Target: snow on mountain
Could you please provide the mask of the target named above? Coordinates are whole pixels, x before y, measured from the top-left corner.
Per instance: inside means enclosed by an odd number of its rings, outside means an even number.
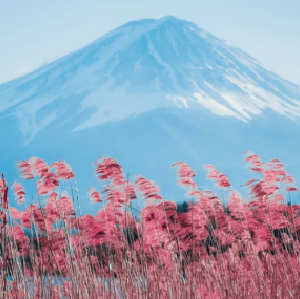
[[[159,108],[168,107],[177,107],[185,109],[206,109],[218,115],[234,117],[243,122],[249,122],[253,115],[262,115],[264,110],[268,109],[293,119],[298,119],[300,115],[300,88],[283,80],[278,76],[266,70],[263,66],[243,52],[199,28],[196,24],[170,17],[166,17],[158,20],[144,20],[127,23],[85,47],[55,62],[45,66],[23,77],[0,86],[1,105],[0,110],[1,116],[14,115],[19,119],[21,129],[26,143],[30,142],[40,130],[62,117],[64,101],[70,102],[76,97],[77,111],[67,117],[70,119],[84,109],[93,109],[93,113],[89,118],[77,123],[73,130],[82,130],[113,121],[117,121]]]

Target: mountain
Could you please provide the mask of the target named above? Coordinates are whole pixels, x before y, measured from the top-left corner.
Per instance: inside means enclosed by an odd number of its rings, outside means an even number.
[[[199,28],[196,24],[172,17],[166,17],[158,20],[153,19],[130,22],[114,30],[87,46],[16,80],[0,85],[0,119],[1,131],[0,166],[12,181],[16,178],[15,162],[36,155],[51,163],[59,159],[66,159],[73,167],[77,176],[81,194],[84,199],[87,188],[96,184],[91,164],[103,153],[118,159],[130,175],[141,174],[158,181],[166,197],[180,200],[184,193],[173,187],[176,182],[175,172],[167,167],[181,159],[191,164],[200,175],[201,181],[206,187],[201,164],[213,163],[230,176],[237,189],[247,176],[241,154],[247,150],[255,151],[266,159],[280,158],[296,176],[300,175],[297,149],[299,145],[300,87],[284,80],[274,73],[267,70],[257,61],[245,53]]]

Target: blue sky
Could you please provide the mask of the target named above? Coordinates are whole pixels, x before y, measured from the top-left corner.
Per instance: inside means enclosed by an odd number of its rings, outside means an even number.
[[[265,67],[277,73],[286,79],[300,85],[299,71],[300,67],[300,36],[299,32],[300,24],[300,0],[294,0],[152,0],[47,0],[0,0],[0,83],[16,78],[42,65],[50,62],[71,52],[89,43],[113,29],[129,21],[147,18],[158,18],[169,15],[195,22],[202,28],[236,46],[242,49],[265,65]]]

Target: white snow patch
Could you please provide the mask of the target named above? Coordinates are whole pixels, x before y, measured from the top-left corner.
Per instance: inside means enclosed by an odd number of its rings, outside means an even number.
[[[162,93],[133,93],[127,94],[123,87],[113,92],[104,90],[103,88],[100,88],[91,93],[82,101],[81,105],[82,109],[90,108],[94,108],[95,112],[91,115],[89,119],[75,127],[73,131],[81,130],[112,122],[118,121],[132,117],[135,117],[140,114],[146,112],[159,108],[170,107],[177,107],[175,103],[166,100],[166,95]]]
[[[189,107],[187,102],[187,98],[186,100],[183,96],[177,95],[173,95],[167,94],[166,98],[169,99],[170,99],[180,108],[187,108]]]
[[[227,57],[222,54],[222,52],[217,49],[214,50],[219,54],[219,55],[225,59],[227,59]]]
[[[194,93],[194,96],[200,104],[201,104],[206,108],[212,112],[219,115],[224,116],[233,116],[242,121],[246,122],[243,118],[233,111],[226,107],[209,97],[206,93],[202,92],[199,91],[199,92]]]
[[[21,131],[23,135],[25,144],[29,144],[31,142],[38,132],[51,123],[56,120],[56,113],[54,112],[51,113],[38,120],[36,118],[36,114],[29,110],[24,109],[22,110],[17,110],[16,115],[19,119]]]
[[[252,99],[255,100],[256,107],[260,109],[264,109],[268,108],[280,114],[284,115],[289,118],[296,118],[300,117],[300,107],[294,106],[287,103],[281,99],[276,95],[268,91],[267,91],[260,87],[251,83],[243,82],[235,78],[231,77],[226,77],[229,81],[237,86],[247,94],[252,96]]]
[[[247,119],[251,119],[251,117],[248,113],[257,114],[262,114],[261,110],[250,101],[255,99],[256,98],[240,93],[228,92],[224,92],[220,91],[219,93],[224,100],[234,109],[242,115]]]

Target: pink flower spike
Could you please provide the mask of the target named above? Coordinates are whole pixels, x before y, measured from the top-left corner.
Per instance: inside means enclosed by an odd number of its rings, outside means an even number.
[[[298,188],[294,187],[288,187],[285,189],[287,192],[298,191]]]
[[[17,199],[19,204],[22,204],[24,201],[24,195],[26,194],[23,188],[20,184],[15,182],[12,186],[12,189],[14,189],[14,194]]]
[[[72,169],[70,165],[63,161],[59,161],[54,163],[48,168],[50,169],[55,168],[55,173],[58,179],[69,180],[75,177],[74,172],[73,174]]]
[[[25,161],[21,161],[17,163],[17,167],[19,168],[20,172],[20,176],[25,180],[33,179],[34,177],[33,169],[31,164],[29,162]]]
[[[21,219],[21,215],[19,211],[15,208],[12,207],[8,210],[10,210],[11,216],[13,219]]]
[[[230,185],[231,187],[231,185],[226,175],[224,174],[220,174],[218,178],[216,183],[219,188],[228,188]]]
[[[92,187],[88,190],[88,194],[90,194],[90,199],[95,202],[102,202],[102,199],[99,192],[97,191],[96,190],[94,187]]]
[[[215,166],[211,165],[204,165],[202,166],[206,169],[207,173],[207,179],[212,180],[217,180],[220,174],[220,171],[217,171]]]

